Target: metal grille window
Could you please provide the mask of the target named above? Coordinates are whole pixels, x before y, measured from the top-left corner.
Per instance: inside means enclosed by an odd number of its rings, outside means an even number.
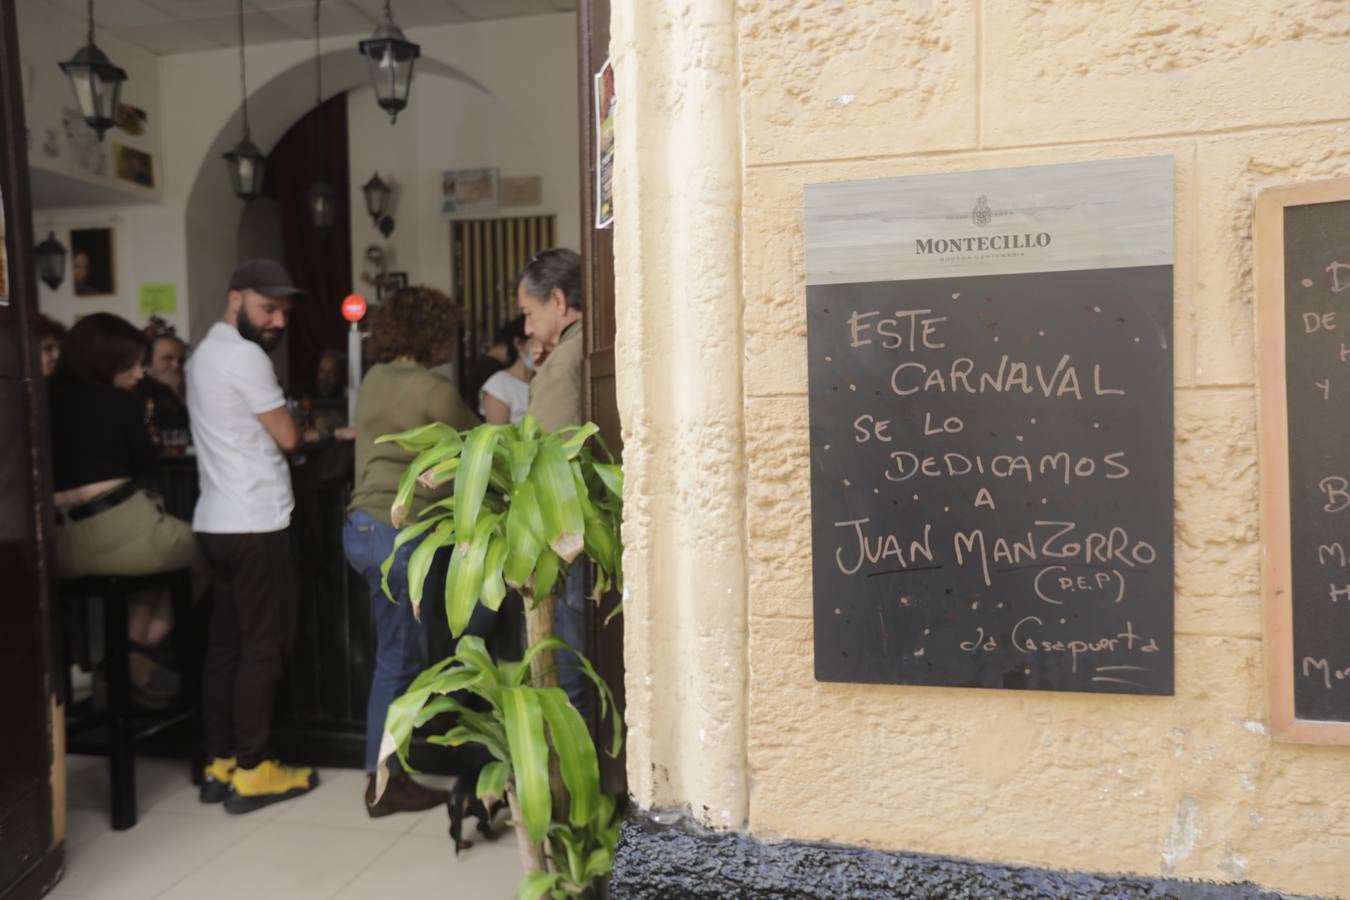
[[[461,333],[457,371],[464,374],[489,345],[497,329],[519,313],[514,293],[515,278],[531,256],[555,245],[555,216],[539,216],[452,221],[451,237],[455,296],[464,309],[464,322]]]

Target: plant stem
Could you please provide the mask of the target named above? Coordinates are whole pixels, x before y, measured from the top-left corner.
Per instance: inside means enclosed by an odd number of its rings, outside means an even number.
[[[531,840],[518,800],[514,783],[507,787],[506,794],[512,818],[513,828],[516,834],[522,864],[527,874],[547,871],[547,862],[542,845],[534,844]]]
[[[531,609],[529,605],[533,598],[525,596],[526,606],[527,646],[554,635],[554,604],[559,598],[555,595],[544,598]],[[533,658],[531,666],[532,683],[537,687],[555,687],[559,685],[556,653],[550,649],[539,653]]]

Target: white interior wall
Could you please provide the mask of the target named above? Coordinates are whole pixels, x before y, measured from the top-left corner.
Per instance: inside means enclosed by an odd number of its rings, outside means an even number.
[[[81,316],[96,312],[114,313],[138,325],[144,324],[148,317],[139,310],[139,291],[142,284],[173,284],[178,286],[177,310],[163,317],[181,334],[188,334],[188,306],[183,289],[186,279],[186,263],[181,213],[171,207],[157,204],[41,210],[34,210],[35,231],[40,242],[51,229],[70,251],[70,228],[112,228],[114,232],[114,260],[115,294],[100,296],[78,296],[74,294],[71,273],[71,256],[67,256],[65,281],[54,291],[39,281],[39,310],[68,326]]]
[[[450,287],[449,223],[439,206],[443,170],[495,166],[503,176],[538,175],[543,178],[543,202],[539,207],[502,209],[500,215],[556,214],[560,243],[577,247],[580,224],[575,15],[564,14],[408,30],[408,36],[423,47],[410,105],[393,128],[374,101],[352,36],[323,41],[326,96],[348,90],[354,282],[360,289],[359,268],[366,245],[391,246],[394,269],[408,272],[410,280],[446,290]],[[97,42],[131,74],[125,98],[147,110],[156,141],[156,195],[111,206],[91,188],[100,205],[38,210],[34,221],[44,237],[47,225],[99,225],[117,218],[118,295],[108,298],[74,298],[67,283],[55,293],[42,288],[41,307],[68,322],[76,314],[104,308],[140,322],[137,298],[140,283],[175,282],[180,306],[172,321],[195,341],[219,315],[226,280],[236,260],[242,205],[230,191],[221,154],[239,138],[237,51],[227,50],[155,57],[101,33]],[[313,43],[300,41],[247,48],[252,135],[265,153],[313,103]],[[41,70],[32,88],[41,101],[29,105],[29,122],[42,128],[44,111],[71,105],[69,85],[53,61],[67,57],[81,44],[82,25],[39,0],[19,0],[26,69]],[[359,186],[376,170],[398,184],[395,234],[386,242],[366,216]],[[59,100],[48,99],[42,91],[64,92]]]

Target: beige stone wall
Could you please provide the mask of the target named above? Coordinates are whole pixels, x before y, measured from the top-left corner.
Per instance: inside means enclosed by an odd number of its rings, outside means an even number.
[[[618,361],[629,452],[641,461],[628,482],[642,515],[627,525],[629,585],[631,779],[644,806],[685,805],[711,825],[743,827],[764,838],[797,837],[1061,867],[1251,880],[1277,888],[1329,895],[1350,891],[1350,749],[1275,744],[1267,733],[1260,612],[1251,221],[1256,193],[1264,186],[1349,173],[1350,6],[1339,0],[635,0],[615,10],[614,49],[621,90],[618,267],[622,313]],[[812,678],[811,594],[802,193],[806,183],[1154,154],[1173,155],[1176,174],[1176,696],[1143,698],[820,684]],[[705,503],[723,513],[728,491],[743,490],[743,533],[721,518],[714,536],[743,551],[744,562],[709,560],[667,541],[651,516],[666,473],[701,461],[666,430],[710,392],[719,398],[717,434],[744,447],[720,458],[730,474],[706,474],[662,514],[697,531]],[[695,371],[672,383],[659,355],[677,348],[682,321],[668,314],[670,259],[655,252],[654,228],[704,249],[723,244],[739,253],[716,255],[716,284],[687,284],[680,304],[700,311],[699,327],[739,341],[739,376],[715,380]],[[692,134],[671,124],[684,106],[732,96],[739,110],[736,133]],[[724,742],[691,736],[683,702],[701,677],[745,690],[701,706],[702,720],[732,723]],[[708,190],[678,158],[694,145],[738,175],[736,189]],[[744,641],[742,654],[700,627],[661,628],[662,617],[720,615]],[[706,4],[726,14],[695,24],[685,14]],[[735,319],[728,318],[728,275],[740,278]],[[691,790],[685,771],[718,770]],[[699,590],[704,575],[716,578],[717,596]],[[682,422],[706,437],[707,420]]]

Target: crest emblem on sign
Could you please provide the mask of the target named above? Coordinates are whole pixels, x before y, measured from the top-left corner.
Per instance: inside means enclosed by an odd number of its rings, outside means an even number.
[[[982,227],[988,225],[992,218],[992,211],[987,202],[986,195],[981,195],[978,199],[972,213],[972,219],[975,225]]]

